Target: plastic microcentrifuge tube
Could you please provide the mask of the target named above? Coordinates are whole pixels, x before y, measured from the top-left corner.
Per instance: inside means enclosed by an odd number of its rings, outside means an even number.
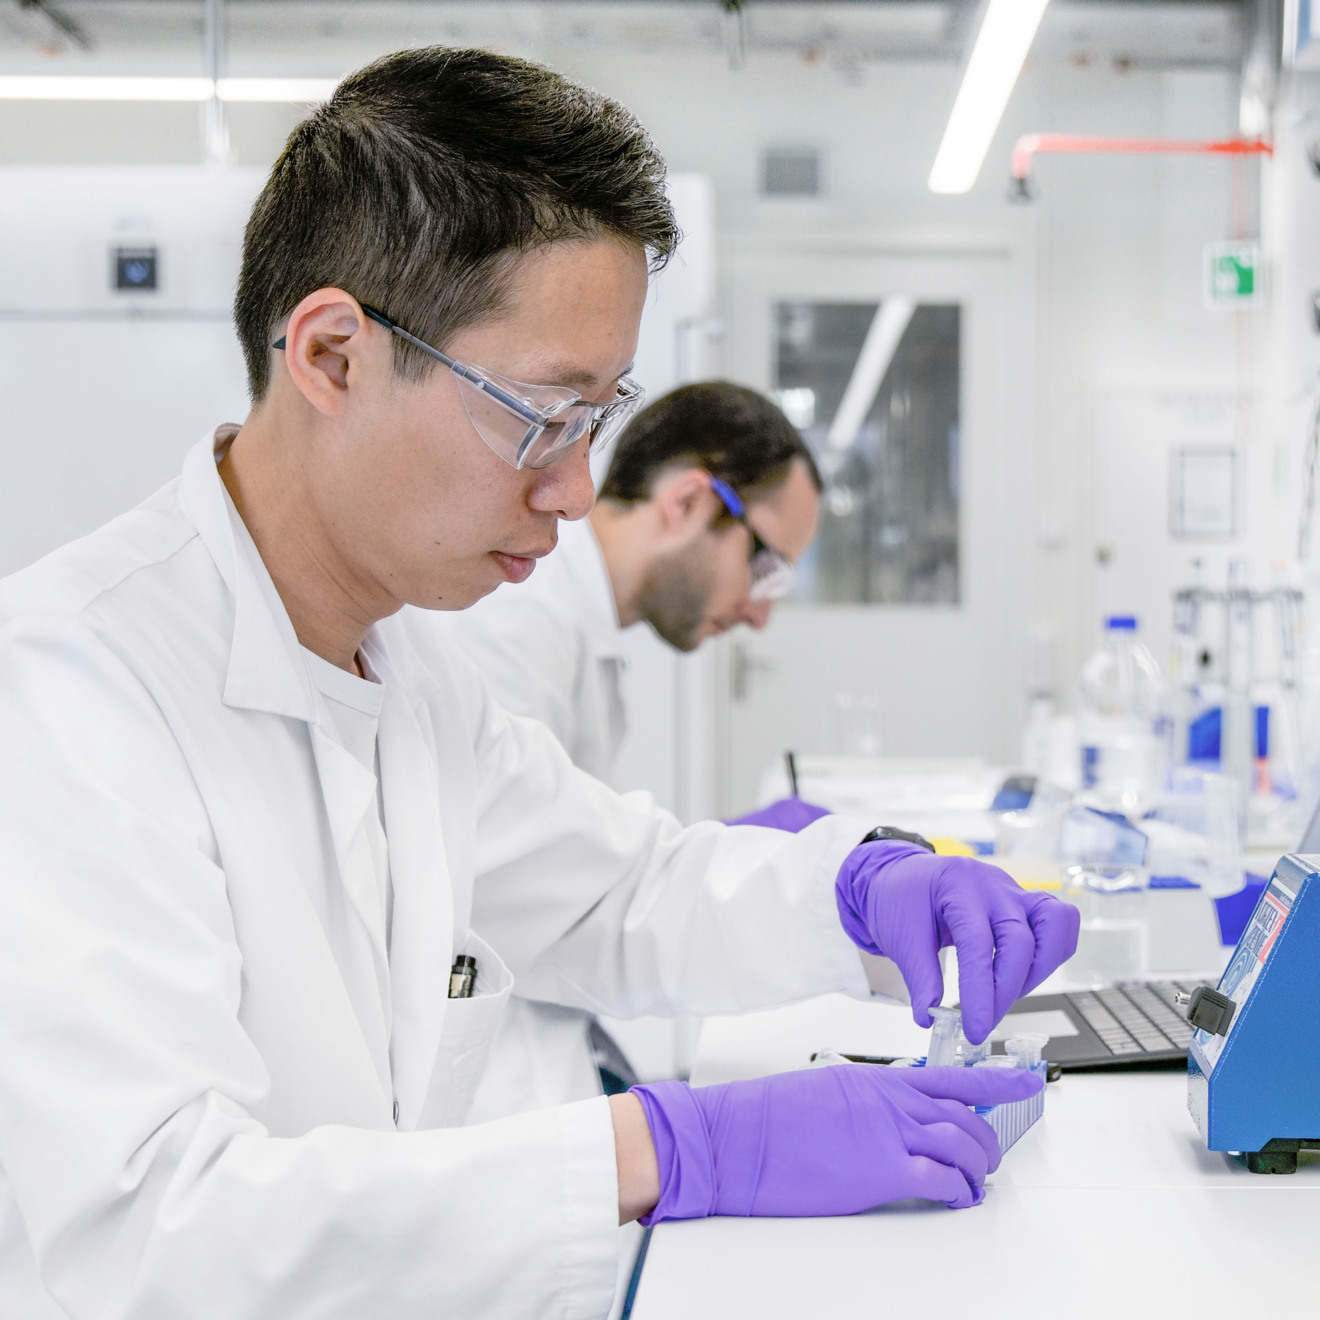
[[[1040,1064],[1043,1050],[1049,1039],[1048,1035],[1036,1033],[1023,1033],[1010,1036],[1004,1042],[1005,1054],[1014,1061],[1015,1066],[1030,1069]]]
[[[974,1066],[991,1056],[991,1044],[989,1039],[978,1045],[971,1044],[963,1035],[958,1045],[958,1061],[964,1066]]]
[[[1014,1059],[1005,1055],[991,1055],[978,1060],[972,1066],[979,1068],[1015,1069],[1019,1066]]]
[[[959,1044],[963,1041],[961,1015],[957,1008],[935,1007],[930,1010],[935,1021],[927,1054],[927,1066],[955,1066],[959,1063],[958,1054]]]

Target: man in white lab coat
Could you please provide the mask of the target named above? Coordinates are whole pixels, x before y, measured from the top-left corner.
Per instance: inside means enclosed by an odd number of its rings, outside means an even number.
[[[768,622],[774,599],[790,586],[792,567],[814,538],[819,515],[820,477],[800,435],[774,404],[754,390],[719,381],[682,386],[642,409],[616,442],[598,501],[586,519],[563,526],[556,551],[525,586],[495,591],[465,612],[432,616],[477,661],[501,704],[547,723],[579,767],[615,786],[614,766],[628,723],[623,681],[625,629],[644,622],[666,643],[685,652],[741,623],[759,629]]]
[[[962,1103],[1026,1096],[1023,1081],[839,1067],[722,1088],[644,1090],[460,1127],[514,976],[538,997],[587,1009],[729,1011],[832,990],[864,992],[854,944],[892,953],[924,1005],[939,998],[937,944],[954,941],[981,1038],[1016,995],[1070,953],[1068,911],[983,866],[957,875],[918,848],[858,840],[867,822],[824,819],[798,835],[677,822],[582,775],[545,729],[494,704],[474,667],[417,626],[402,605],[461,609],[503,581],[523,580],[592,498],[585,452],[635,406],[627,376],[652,258],[675,245],[659,157],[628,113],[538,67],[490,54],[428,48],[386,58],[351,77],[293,133],[249,219],[235,312],[255,402],[243,426],[223,425],[189,452],[180,478],[128,514],[0,584],[0,1315],[28,1320],[260,1320],[601,1315],[614,1292],[617,1225],[642,1215],[842,1213],[913,1194],[970,1206],[999,1155],[989,1128]],[[455,955],[476,958],[475,994],[447,997]]]
[[[812,541],[818,523],[820,479],[810,452],[782,411],[760,393],[732,383],[717,381],[682,386],[642,409],[616,441],[597,503],[586,519],[562,526],[558,546],[527,583],[497,590],[464,612],[434,612],[428,617],[479,665],[496,699],[509,711],[539,719],[554,732],[577,766],[622,791],[636,786],[618,781],[613,769],[628,723],[624,677],[626,629],[645,622],[665,643],[685,652],[741,623],[760,629],[768,622],[774,599],[789,588],[793,566]],[[471,1114],[474,1122],[585,1098],[601,1091],[597,1063],[611,1063],[591,1014],[515,995],[506,1013]],[[777,805],[785,824],[797,829],[824,813],[797,801]]]

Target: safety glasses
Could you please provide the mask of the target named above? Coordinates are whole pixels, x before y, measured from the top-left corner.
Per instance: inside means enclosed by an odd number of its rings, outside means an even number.
[[[795,567],[792,561],[764,541],[747,519],[745,506],[742,500],[728,483],[712,475],[709,486],[721,501],[728,513],[746,528],[751,538],[750,572],[752,581],[748,597],[754,601],[771,601],[781,598],[791,590],[794,579]]]
[[[481,367],[452,358],[407,331],[374,308],[362,304],[365,315],[445,366],[455,376],[468,418],[487,446],[515,469],[548,467],[566,454],[585,436],[589,436],[589,452],[594,455],[608,446],[644,402],[645,390],[627,376],[618,380],[616,398],[602,404],[589,403],[578,393],[565,387],[522,383]],[[282,337],[273,347],[283,349],[286,343]]]

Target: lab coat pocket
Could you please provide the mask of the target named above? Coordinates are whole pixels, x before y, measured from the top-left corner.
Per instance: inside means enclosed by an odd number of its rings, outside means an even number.
[[[431,1083],[418,1120],[417,1128],[462,1126],[487,1063],[492,1043],[506,1010],[515,979],[496,952],[471,930],[459,952],[475,957],[478,971],[472,997],[464,999],[451,999],[447,1004],[445,1022],[438,1048]]]

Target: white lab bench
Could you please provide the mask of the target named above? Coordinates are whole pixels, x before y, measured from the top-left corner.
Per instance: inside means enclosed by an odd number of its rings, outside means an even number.
[[[1251,1175],[1232,1157],[1205,1151],[1185,1106],[1186,1078],[1180,1073],[1072,1074],[1049,1086],[1044,1116],[1007,1154],[982,1206],[958,1212],[916,1201],[835,1219],[717,1219],[661,1224],[653,1234],[632,1313],[634,1320],[780,1320],[813,1320],[817,1317],[916,1317],[920,1320],[1017,1320],[1035,1317],[1207,1320],[1320,1315],[1320,1152],[1304,1157],[1294,1176]],[[792,1007],[704,1023],[692,1081],[700,1085],[796,1068],[821,1046],[868,1054],[923,1053],[927,1034],[914,1027],[907,1009],[828,996]]]

